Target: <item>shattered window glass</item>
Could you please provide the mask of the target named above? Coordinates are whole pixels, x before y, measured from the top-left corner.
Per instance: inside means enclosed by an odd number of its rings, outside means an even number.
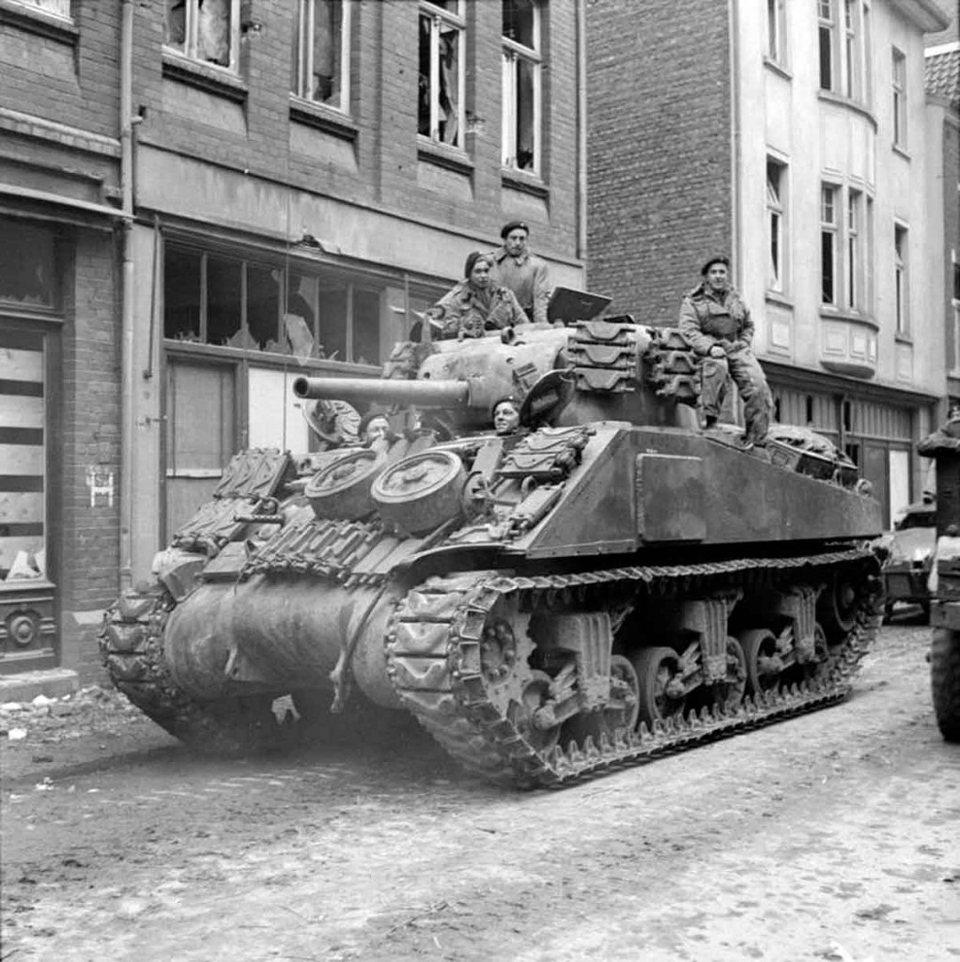
[[[238,45],[239,15],[239,0],[165,0],[164,43],[191,58],[202,62],[235,69],[236,52]]]
[[[459,5],[452,0],[449,4],[425,4],[420,11],[419,23],[418,133],[437,142],[454,146],[462,146],[462,127],[464,68],[462,56],[464,31]],[[453,10],[457,17],[440,11]]]

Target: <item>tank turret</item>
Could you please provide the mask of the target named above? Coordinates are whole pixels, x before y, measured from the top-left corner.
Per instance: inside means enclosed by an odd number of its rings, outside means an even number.
[[[829,705],[843,698],[883,612],[879,563],[868,543],[882,531],[880,509],[854,467],[828,440],[802,428],[776,425],[765,442],[745,450],[735,425],[700,430],[696,415],[698,363],[677,333],[610,316],[555,329],[526,326],[480,338],[399,345],[379,379],[297,378],[296,396],[415,407],[423,412],[423,428],[313,457],[276,451],[243,451],[230,462],[216,491],[156,558],[154,586],[125,594],[108,612],[101,638],[105,662],[117,686],[161,725],[194,746],[242,749],[285,736],[269,707],[288,695],[313,735],[321,738],[326,711],[370,703],[410,712],[465,766],[494,781],[529,786],[563,783]],[[520,403],[520,427],[499,435],[492,429],[493,407],[505,397]]]

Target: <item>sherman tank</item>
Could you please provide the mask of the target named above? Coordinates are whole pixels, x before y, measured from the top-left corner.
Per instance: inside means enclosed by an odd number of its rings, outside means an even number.
[[[292,729],[320,739],[329,713],[371,704],[412,713],[454,759],[488,779],[525,788],[563,784],[822,708],[842,700],[883,614],[882,580],[870,543],[882,530],[880,508],[854,466],[825,438],[801,428],[775,424],[765,444],[746,448],[735,425],[700,428],[696,411],[697,361],[675,330],[646,327],[625,314],[541,329],[530,325],[471,339],[398,344],[380,379],[300,377],[293,389],[306,405],[326,398],[378,406],[392,419],[393,433],[374,442],[311,454],[251,449],[232,458],[214,494],[154,560],[155,582],[124,593],[106,615],[100,646],[115,687],[169,732],[201,751],[240,751],[283,740]],[[491,430],[491,410],[506,397],[520,406],[520,429],[502,436]],[[292,725],[278,724],[277,700],[288,696]]]

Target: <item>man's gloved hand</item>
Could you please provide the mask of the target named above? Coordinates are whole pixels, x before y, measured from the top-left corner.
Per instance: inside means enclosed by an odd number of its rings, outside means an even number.
[[[723,347],[718,344],[714,344],[710,349],[708,353],[708,357],[718,358],[722,358],[726,356],[726,352]]]

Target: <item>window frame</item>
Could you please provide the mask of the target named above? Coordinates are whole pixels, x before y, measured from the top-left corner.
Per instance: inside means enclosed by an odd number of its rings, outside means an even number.
[[[199,55],[199,0],[184,0],[184,38],[182,46],[169,43],[165,36],[163,43],[164,50],[189,61],[211,69],[227,72],[232,75],[239,75],[240,71],[239,57],[240,47],[240,12],[241,0],[229,0],[229,9],[228,64],[222,64]],[[167,6],[164,16],[164,28],[167,29],[167,20],[170,11]]]
[[[767,0],[767,23],[766,56],[772,62],[782,67],[787,67],[786,26],[786,11],[785,0]]]
[[[529,174],[538,177],[542,177],[543,85],[543,8],[539,0],[532,0],[531,5],[533,16],[533,34],[534,46],[530,47],[504,35],[501,28],[502,118],[501,141],[501,166],[505,169]],[[517,107],[519,96],[521,63],[527,63],[532,71],[533,87],[532,119],[533,147],[531,163],[528,167],[518,166],[517,159],[519,141]],[[503,7],[501,2],[501,20]]]
[[[839,226],[837,222],[837,199],[841,191],[840,185],[830,182],[821,182],[820,201],[819,211],[821,262],[821,307],[839,309],[841,305],[837,296],[838,266]],[[826,279],[824,269],[826,265],[825,244],[826,239],[830,238],[830,299],[826,295]],[[828,198],[829,196],[829,220],[827,216]]]
[[[296,25],[295,64],[295,88],[292,92],[295,97],[312,105],[316,105],[349,116],[351,112],[351,65],[353,14],[354,0],[338,0],[341,12],[339,46],[339,104],[311,95],[315,43],[305,44],[304,21],[309,20],[309,37],[313,38],[316,30],[315,13],[316,9],[315,0],[298,0]]]
[[[895,46],[892,47],[891,70],[892,106],[892,140],[893,146],[903,150],[907,148],[907,101],[906,78],[906,55]]]
[[[465,105],[467,36],[467,25],[463,0],[453,0],[456,4],[454,12],[427,0],[418,0],[418,43],[421,18],[429,17],[431,21],[429,79],[429,134],[419,132],[419,111],[418,116],[418,137],[428,143],[464,152]],[[456,31],[458,36],[457,77],[456,136],[454,141],[445,140],[440,133],[440,44],[442,28]]]
[[[854,102],[867,104],[870,87],[868,74],[869,54],[866,35],[869,9],[864,0],[818,0],[819,89]]]
[[[845,271],[846,289],[846,307],[852,312],[863,313],[864,290],[865,286],[864,257],[863,192],[851,187],[846,190],[845,205],[845,233],[844,242],[846,257]]]
[[[768,272],[767,290],[782,295],[789,291],[788,252],[787,198],[788,190],[788,164],[773,156],[767,154],[766,163],[766,213],[769,274]],[[771,170],[776,170],[776,183],[771,178]]]
[[[22,8],[28,13],[37,13],[59,19],[67,23],[73,23],[72,0],[8,0]]]
[[[909,303],[910,299],[909,256],[909,230],[905,223],[894,221],[894,241],[893,245],[895,329],[896,336],[906,338],[910,336],[911,331]]]

